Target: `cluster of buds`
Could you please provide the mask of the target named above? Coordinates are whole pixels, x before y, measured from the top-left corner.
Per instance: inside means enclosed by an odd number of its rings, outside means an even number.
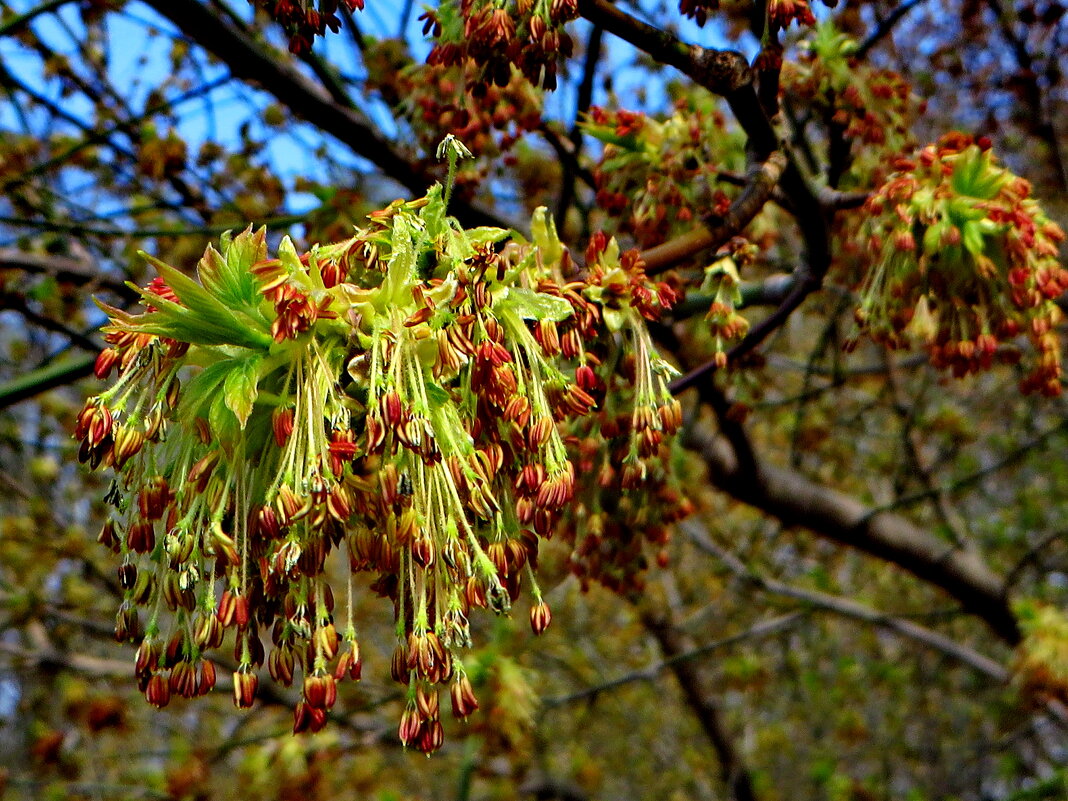
[[[803,98],[837,129],[835,133],[848,141],[857,141],[867,145],[857,154],[864,162],[851,165],[857,183],[867,186],[873,176],[879,182],[885,177],[885,153],[897,154],[917,146],[912,133],[926,103],[913,94],[910,86],[898,72],[874,67],[855,58],[859,46],[855,40],[837,30],[829,23],[816,27],[801,45],[805,54],[799,62],[787,62],[783,65],[781,87],[786,94]]]
[[[695,97],[678,101],[671,117],[661,120],[625,110],[611,111],[598,107],[593,107],[582,129],[604,143],[601,159],[594,171],[598,205],[611,216],[620,218],[620,231],[632,235],[642,248],[658,244],[692,226],[695,217],[705,213],[722,214],[729,208],[730,199],[718,186],[721,171],[744,169],[743,142],[728,131],[724,116],[704,99]]]
[[[715,261],[705,270],[705,277],[701,287],[702,294],[711,296],[711,304],[705,318],[709,325],[713,340],[714,358],[719,369],[727,366],[727,346],[740,340],[748,333],[749,323],[737,310],[742,304],[740,268],[752,265],[758,252],[757,247],[741,237],[734,237],[723,250],[717,253]]]
[[[867,201],[864,237],[873,263],[863,282],[856,320],[873,338],[891,347],[903,347],[917,340],[928,346],[934,365],[951,369],[957,377],[990,367],[996,356],[1011,360],[1020,358],[1015,349],[998,347],[1024,333],[1030,338],[1039,355],[1021,384],[1021,391],[1057,395],[1061,392],[1059,343],[1053,328],[1062,315],[1055,301],[1068,289],[1068,271],[1058,263],[1058,246],[1066,236],[1030,196],[1030,184],[995,162],[987,141],[952,133],[921,150],[913,159],[898,159],[893,175]]]
[[[1023,629],[1024,637],[1018,648],[1014,667],[1014,678],[1026,698],[1039,705],[1055,700],[1061,703],[1068,703],[1068,617],[1054,606],[1028,601],[1016,603],[1014,608]]]
[[[338,14],[342,7],[350,13],[364,8],[365,0],[249,0],[249,2],[260,7],[272,18],[282,26],[289,38],[289,50],[296,54],[309,52],[315,36],[324,36],[327,29],[335,33],[340,30],[341,22]]]
[[[469,88],[475,96],[481,97],[491,85],[506,87],[512,82],[513,68],[517,68],[533,86],[552,90],[557,87],[557,59],[571,57],[572,43],[563,26],[578,15],[578,0],[460,0],[459,4],[442,4],[435,10],[427,10],[422,16],[425,34],[431,34],[437,42],[427,58],[430,65],[462,65],[470,59],[478,66],[479,74],[470,80]]]
[[[815,17],[807,0],[768,0],[767,7],[767,18],[769,25],[773,28],[786,29],[791,23],[796,21],[799,25],[814,25],[816,21]],[[837,0],[824,0],[825,5],[836,6]]]
[[[458,64],[413,64],[397,40],[385,40],[369,46],[363,57],[368,66],[370,84],[409,121],[423,148],[428,151],[447,134],[452,134],[463,141],[473,154],[493,159],[509,151],[524,134],[537,129],[541,122],[541,98],[528,81],[516,71],[505,86],[488,86],[477,101],[466,89],[478,71],[478,65],[470,59]]]
[[[436,185],[424,199],[391,204],[348,240],[299,254],[287,237],[269,259],[263,232],[248,230],[205,252],[195,279],[154,259],[160,277],[142,292],[147,311],[138,315],[105,306],[111,320],[98,375],[120,371],[114,386],[88,402],[77,423],[83,461],[117,470],[108,499],[115,507],[100,537],[122,560],[118,575],[126,594],[116,627],[118,639],[139,641],[138,672],[149,702],[161,707],[171,695],[202,695],[215,681],[207,655],[234,631],[234,701],[240,708],[253,704],[263,663],[275,681],[288,686],[300,677],[302,697],[295,710],[294,731],[321,729],[344,681],[360,679],[363,665],[353,613],[353,575],[370,572],[374,591],[391,601],[398,639],[390,673],[408,695],[399,731],[402,741],[428,753],[442,744],[438,688],[448,686],[454,715],[463,719],[479,706],[459,656],[471,643],[468,618],[479,607],[506,614],[525,586],[532,597],[531,628],[541,634],[552,616],[535,580],[539,541],[550,536],[575,495],[577,479],[563,430],[593,415],[604,386],[605,354],[621,348],[635,388],[621,485],[639,488],[667,435],[679,427],[681,412],[665,387],[669,367],[655,354],[645,324],[674,300],[670,290],[649,285],[633,253],[620,257],[613,241],[598,239],[588,281],[568,281],[570,260],[543,209],[534,216],[534,241],[503,244],[510,232],[485,228],[466,231],[445,214],[448,190]],[[335,607],[334,550],[345,554],[344,607]],[[461,146],[447,139],[451,175]]]

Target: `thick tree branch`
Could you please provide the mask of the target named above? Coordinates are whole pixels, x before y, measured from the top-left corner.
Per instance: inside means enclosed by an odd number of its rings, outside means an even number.
[[[959,662],[1000,683],[1008,681],[1010,675],[1008,670],[998,662],[950,638],[905,619],[884,613],[848,598],[798,587],[758,574],[744,564],[738,557],[714,543],[697,523],[684,523],[683,527],[690,539],[699,549],[715,557],[737,577],[767,593],[795,599],[813,607],[847,618],[871,624],[908,638]]]
[[[1020,629],[1004,591],[1004,580],[990,569],[976,554],[964,552],[931,535],[898,515],[873,510],[848,495],[810,480],[798,473],[758,462],[753,470],[744,470],[726,440],[696,425],[687,435],[687,445],[699,452],[709,469],[712,482],[736,499],[755,507],[791,526],[802,526],[821,536],[852,547],[897,565],[957,599],[966,611],[982,619],[1004,641],[1015,646],[1021,639]]]
[[[754,90],[752,71],[742,54],[728,50],[716,50],[685,44],[672,34],[641,21],[606,0],[580,0],[579,9],[583,16],[640,49],[659,62],[675,67],[704,88],[723,97],[748,137],[748,149],[754,161],[765,162],[782,145]],[[831,249],[827,211],[796,165],[788,160],[781,177],[781,186],[789,201],[804,241],[806,252],[793,290],[771,316],[750,330],[749,335],[727,356],[735,358],[753,349],[784,322],[810,294],[820,288],[831,261]],[[716,362],[712,359],[672,384],[672,391],[677,393],[710,377],[716,369]]]

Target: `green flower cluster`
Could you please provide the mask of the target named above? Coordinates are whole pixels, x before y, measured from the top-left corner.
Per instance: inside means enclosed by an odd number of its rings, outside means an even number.
[[[1017,360],[1020,354],[1008,343],[1019,334],[1027,334],[1039,355],[1021,385],[1023,392],[1061,393],[1060,347],[1054,328],[1062,315],[1055,302],[1068,288],[1068,272],[1058,262],[1058,247],[1066,235],[1042,210],[1030,194],[1030,184],[996,163],[987,143],[961,134],[951,134],[920,150],[914,159],[899,159],[886,183],[867,200],[864,236],[873,265],[864,278],[856,320],[873,338],[895,348],[917,340],[926,345],[936,366],[950,368],[957,377],[990,367],[996,357]]]
[[[88,402],[78,421],[82,461],[116,468],[109,499],[116,507],[100,538],[121,557],[120,579],[127,594],[116,625],[119,639],[140,641],[136,670],[149,702],[162,707],[174,693],[189,697],[211,689],[216,672],[204,655],[222,645],[226,629],[236,630],[235,703],[252,705],[264,661],[273,679],[287,685],[302,674],[303,699],[296,709],[295,731],[320,729],[343,678],[359,679],[363,665],[352,613],[353,573],[374,573],[373,590],[392,601],[398,641],[390,672],[408,691],[399,733],[404,742],[429,753],[442,744],[437,686],[449,685],[454,715],[464,718],[478,706],[458,653],[471,642],[467,616],[478,606],[505,614],[525,583],[533,596],[530,625],[539,634],[552,618],[534,579],[540,539],[549,537],[576,490],[576,476],[562,430],[567,421],[589,416],[602,400],[613,349],[630,350],[635,388],[625,486],[640,487],[665,435],[677,428],[682,414],[665,387],[670,368],[655,353],[644,324],[673,300],[670,290],[648,284],[634,253],[621,260],[615,242],[604,241],[581,280],[543,209],[534,217],[532,243],[497,228],[462,229],[446,212],[448,191],[436,185],[424,199],[391,204],[348,240],[298,253],[287,237],[270,259],[264,232],[248,230],[206,250],[195,279],[150,257],[160,276],[141,292],[147,311],[136,315],[112,307],[98,377],[119,369],[114,386]],[[348,564],[344,588],[333,587],[327,557],[341,551]],[[451,139],[445,146],[454,165],[463,148]]]

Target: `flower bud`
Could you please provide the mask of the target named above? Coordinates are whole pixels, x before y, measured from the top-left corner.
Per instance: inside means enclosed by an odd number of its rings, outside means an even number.
[[[551,611],[547,603],[541,601],[532,607],[530,611],[530,623],[532,630],[535,635],[541,635],[548,627],[552,618]]]
[[[236,708],[249,708],[253,705],[258,686],[258,678],[256,674],[242,669],[237,671],[233,675],[233,696]]]
[[[478,702],[469,679],[466,674],[457,674],[450,690],[453,717],[459,720],[464,720],[473,712],[479,708]]]
[[[160,673],[152,675],[145,690],[145,696],[148,703],[157,708],[163,708],[169,703],[171,692],[168,680]]]

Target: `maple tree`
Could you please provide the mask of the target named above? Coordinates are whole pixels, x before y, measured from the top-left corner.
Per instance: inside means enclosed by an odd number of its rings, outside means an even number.
[[[317,798],[346,793],[579,798],[618,794],[720,798],[1059,798],[1068,788],[1068,620],[1065,616],[1066,435],[1061,367],[1068,181],[1062,154],[1064,6],[1056,2],[454,0],[425,7],[360,0],[47,2],[0,4],[0,264],[6,313],[0,317],[0,465],[5,491],[0,548],[0,782],[14,797]]]

